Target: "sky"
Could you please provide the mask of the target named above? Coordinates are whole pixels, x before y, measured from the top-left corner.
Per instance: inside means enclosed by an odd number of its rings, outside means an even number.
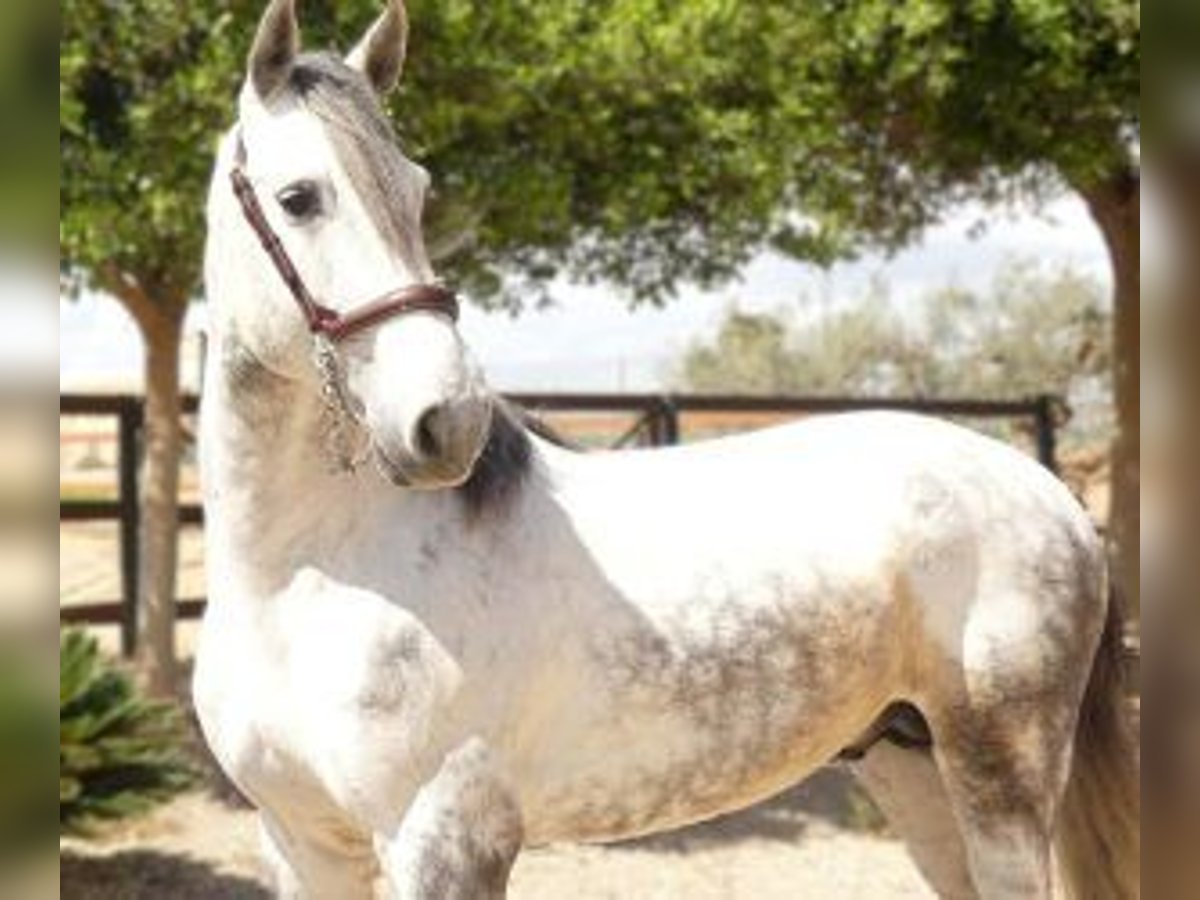
[[[691,343],[714,335],[724,312],[735,304],[741,309],[812,308],[820,301],[861,295],[873,282],[883,286],[895,303],[910,303],[943,286],[985,289],[1007,263],[1018,260],[1071,265],[1108,283],[1110,277],[1104,245],[1081,202],[1069,195],[1037,211],[966,206],[914,246],[890,258],[874,255],[825,270],[765,253],[751,262],[739,280],[711,293],[685,288],[665,308],[629,310],[618,288],[561,283],[555,287],[556,306],[547,310],[531,310],[515,318],[506,313],[486,313],[467,305],[461,324],[463,336],[483,365],[492,386],[505,391],[618,391],[655,390],[667,385],[674,364]],[[140,383],[141,350],[137,331],[115,299],[91,294],[75,301],[60,300],[60,386],[62,390],[135,390]],[[189,317],[188,330],[193,336],[203,325],[203,306],[197,304]],[[185,361],[183,380],[194,389],[198,374],[195,361]],[[986,225],[978,235],[974,225]]]

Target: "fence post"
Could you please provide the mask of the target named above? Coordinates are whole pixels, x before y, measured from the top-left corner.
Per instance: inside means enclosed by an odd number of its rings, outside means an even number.
[[[1048,394],[1040,394],[1035,399],[1034,412],[1037,452],[1038,459],[1047,469],[1057,474],[1058,470],[1056,454],[1056,396]]]
[[[674,397],[670,395],[662,395],[655,398],[651,421],[650,437],[652,446],[660,446],[673,445],[679,443],[680,433],[679,410]]]
[[[663,407],[659,397],[653,397],[646,409],[643,416],[645,424],[645,446],[656,447],[664,444]]]
[[[122,598],[121,639],[122,654],[131,658],[136,650],[139,552],[139,496],[138,473],[142,427],[143,409],[137,398],[129,397],[121,404],[118,416],[119,431],[118,454],[120,523],[119,521]]]
[[[679,444],[681,435],[679,408],[673,395],[667,395],[663,398],[663,442],[668,445]]]

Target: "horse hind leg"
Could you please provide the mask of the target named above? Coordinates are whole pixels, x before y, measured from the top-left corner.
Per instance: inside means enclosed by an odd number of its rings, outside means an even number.
[[[1078,900],[1131,900],[1139,894],[1136,747],[1124,716],[1119,613],[1112,604],[1101,636],[1088,640],[1089,622],[1082,621],[1070,640],[1042,641],[1045,677],[1032,677],[1020,668],[973,674],[971,704],[946,706],[930,719],[941,770],[964,832],[975,881],[983,898],[1051,897],[1054,866],[1053,849],[1057,837],[1063,891]],[[1067,649],[1059,653],[1044,653],[1048,642]]]
[[[931,740],[921,745],[893,727],[883,728],[851,756],[850,769],[873,797],[904,842],[925,879],[941,898],[956,900],[1046,900],[1052,896],[1051,833],[1065,779],[1064,768],[1041,754],[1048,741],[1040,731],[1004,709],[989,714],[959,709],[952,715],[935,716],[925,735]]]
[[[975,672],[945,686],[941,701],[929,714],[934,757],[963,838],[973,880],[982,900],[1046,900],[1053,896],[1053,837],[1068,778],[1078,702],[1086,669],[1076,678],[1068,661],[1060,660],[1058,678],[1026,677],[1011,671]]]
[[[884,736],[847,765],[883,812],[892,828],[904,842],[918,869],[937,895],[945,900],[979,900],[971,876],[965,847],[942,779],[929,747],[900,746]]]
[[[1007,747],[990,745],[987,737],[941,750],[941,764],[950,804],[959,822],[974,883],[982,900],[1049,900],[1053,895],[1052,826],[1062,790],[1062,783],[1048,773],[1033,781],[1013,763]]]

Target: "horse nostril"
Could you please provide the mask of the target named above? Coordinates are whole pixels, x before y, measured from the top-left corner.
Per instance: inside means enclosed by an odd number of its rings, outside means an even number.
[[[445,413],[445,406],[440,405],[430,408],[419,417],[414,433],[414,448],[419,456],[426,459],[430,459],[438,457],[443,448],[442,443],[441,430]]]

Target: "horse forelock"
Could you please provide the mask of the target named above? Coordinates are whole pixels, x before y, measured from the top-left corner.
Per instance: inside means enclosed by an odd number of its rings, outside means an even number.
[[[393,128],[372,88],[363,75],[332,53],[303,53],[297,60],[289,77],[288,89],[325,127],[335,154],[374,225],[388,244],[401,252],[406,260],[419,266],[422,262],[418,249],[422,184],[416,167],[404,156]]]

